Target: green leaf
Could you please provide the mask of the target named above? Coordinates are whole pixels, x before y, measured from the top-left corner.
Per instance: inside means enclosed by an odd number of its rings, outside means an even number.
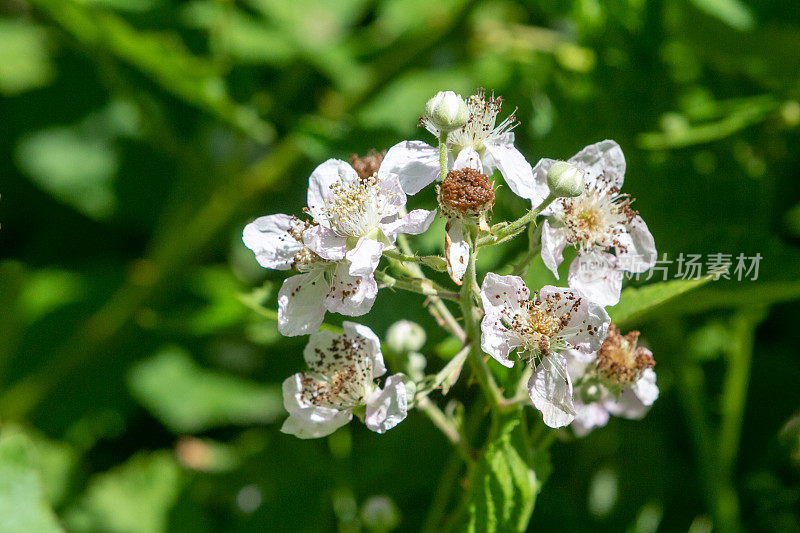
[[[0,82],[0,93],[11,96],[47,85],[53,77],[53,71],[47,47],[47,34],[45,29],[31,24],[21,20],[0,20]]]
[[[622,291],[620,303],[608,310],[612,320],[618,325],[631,321],[651,311],[655,308],[678,296],[703,285],[716,277],[719,273],[727,271],[729,265],[714,271],[710,272],[704,277],[694,280],[675,280],[651,284],[639,288],[629,287]]]
[[[128,376],[129,387],[136,398],[156,417],[175,433],[192,433],[222,425],[242,425],[273,422],[283,411],[281,393],[278,386],[264,386],[233,376],[207,370],[195,364],[187,352],[178,347],[167,347],[153,357],[134,366]]]
[[[58,523],[54,514],[47,504],[45,491],[38,468],[37,456],[33,443],[22,433],[4,430],[0,436],[0,531],[7,533],[47,533],[64,531]]]
[[[177,501],[182,482],[180,469],[172,453],[166,449],[152,453],[136,455],[125,463],[107,472],[94,476],[89,482],[88,488],[75,505],[66,512],[65,519],[71,532],[147,533],[168,531],[170,510]]]
[[[541,484],[529,461],[525,444],[526,440],[518,418],[506,422],[500,432],[500,436],[488,446],[475,468],[468,509],[469,513],[468,532],[473,533],[483,533],[521,531],[526,530]]]

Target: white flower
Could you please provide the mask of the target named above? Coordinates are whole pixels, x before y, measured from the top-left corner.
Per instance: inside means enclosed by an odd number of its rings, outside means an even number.
[[[576,416],[571,425],[577,436],[584,436],[596,427],[606,426],[610,415],[633,419],[643,418],[659,395],[652,353],[646,348],[637,346],[638,332],[631,332],[623,337],[612,323],[600,349],[596,353],[586,354],[571,349],[566,352],[568,360],[568,373],[576,386],[575,403]]]
[[[368,327],[345,321],[343,334],[337,334],[327,331],[319,331],[311,335],[303,355],[310,371],[293,375],[282,382],[284,405],[289,414],[280,431],[305,439],[327,436],[351,420],[354,412],[363,418],[368,428],[382,434],[404,420],[407,414],[407,394],[402,375],[396,374],[387,378],[382,390],[374,380],[386,373],[379,340]]]
[[[447,143],[451,161],[461,158],[473,161],[472,167],[489,175],[498,169],[514,193],[525,198],[531,198],[534,183],[531,166],[514,146],[514,136],[511,130],[518,124],[513,113],[496,125],[497,117],[501,109],[502,99],[494,96],[487,97],[482,89],[467,100],[470,117],[466,124],[448,134]],[[384,159],[385,170],[399,175],[402,188],[408,194],[415,194],[438,178],[440,173],[438,149],[420,141],[403,141],[390,148]],[[423,116],[420,123],[438,138],[440,132],[432,122]]]
[[[516,350],[516,358],[529,364],[535,369],[528,385],[531,398],[536,408],[542,411],[545,424],[551,427],[561,427],[571,423],[575,416],[572,394],[572,382],[566,370],[566,360],[560,351],[569,348],[587,353],[600,349],[610,319],[604,309],[581,294],[579,290],[546,286],[532,296],[519,276],[499,276],[490,272],[484,279],[480,294],[485,314],[481,324],[481,348],[505,367],[512,367],[515,361],[510,355]]]
[[[398,214],[405,204],[406,196],[399,187],[397,177],[380,171],[369,176],[360,176],[349,163],[331,159],[317,167],[310,178],[308,193],[309,212],[314,218],[314,225],[286,215],[273,215],[259,218],[245,227],[243,238],[245,245],[255,252],[257,260],[263,267],[284,270],[293,268],[303,274],[287,278],[278,295],[278,329],[283,335],[294,336],[312,333],[318,329],[327,310],[349,316],[360,316],[370,311],[379,289],[373,275],[384,248],[392,245],[398,233],[420,233],[426,230],[435,216],[435,211],[416,210],[401,218]]]
[[[301,273],[285,280],[278,294],[278,328],[281,334],[288,336],[304,335],[317,331],[324,317],[326,310],[350,316],[361,316],[370,310],[377,294],[377,283],[372,275],[351,275],[349,261],[328,261],[310,250],[303,241],[303,233],[314,226],[289,215],[278,214],[258,218],[244,228],[243,237],[244,244],[253,251],[259,264],[264,267],[281,270],[292,268]]]
[[[558,279],[558,267],[563,260],[563,249],[569,244],[577,249],[578,255],[570,267],[568,282],[570,287],[579,288],[590,298],[604,306],[616,305],[619,300],[622,281],[622,271],[641,273],[652,267],[656,260],[656,251],[653,237],[638,212],[631,208],[632,198],[620,191],[624,179],[625,167],[624,155],[615,141],[607,140],[586,147],[567,161],[585,171],[585,191],[579,196],[572,198],[558,198],[542,213],[551,217],[543,224],[541,256],[545,264]],[[541,159],[534,168],[535,189],[529,197],[535,207],[548,195],[547,176],[550,169],[557,162],[551,159]],[[613,248],[614,254],[608,253]]]
[[[399,214],[406,204],[406,195],[401,188],[397,176],[384,170],[385,162],[373,176],[359,175],[350,164],[340,160],[330,159],[317,167],[310,177],[308,192],[308,209],[318,226],[306,230],[303,237],[310,249],[325,259],[335,261],[348,260],[351,265],[348,273],[353,276],[373,275],[384,248],[392,246],[398,233],[418,234],[427,230],[434,218],[436,211],[415,210],[401,218]]]

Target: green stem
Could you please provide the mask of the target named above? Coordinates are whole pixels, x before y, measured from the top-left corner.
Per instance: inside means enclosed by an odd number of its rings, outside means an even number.
[[[515,236],[520,232],[523,227],[532,221],[548,206],[557,198],[551,193],[544,201],[535,208],[516,220],[505,225],[497,225],[501,227],[494,229],[492,233],[479,239],[476,246],[479,247],[497,244]]]
[[[442,257],[433,255],[429,256],[424,256],[410,255],[399,252],[396,250],[384,250],[383,255],[390,259],[404,263],[412,263],[421,264],[440,272],[446,272],[446,260]]]
[[[478,313],[473,299],[474,295],[473,288],[476,284],[476,251],[475,242],[476,230],[475,226],[469,226],[465,236],[469,246],[469,256],[463,284],[460,293],[460,301],[462,313],[464,318],[465,330],[470,349],[470,364],[482,389],[489,399],[489,404],[494,410],[499,405],[503,397],[486,362],[483,358],[483,354],[480,348],[480,331]]]
[[[459,297],[458,293],[448,291],[434,282],[428,279],[408,278],[393,277],[382,271],[375,271],[375,278],[387,287],[405,290],[428,296],[433,296],[454,301],[459,301]]]
[[[440,175],[440,180],[444,180],[446,177],[448,172],[447,167],[447,139],[448,133],[444,132],[439,135],[439,153]]]
[[[425,413],[431,421],[457,448],[465,461],[473,460],[476,456],[475,451],[471,449],[454,423],[434,404],[427,398],[423,398],[417,403],[417,407]]]
[[[423,381],[424,385],[424,389],[418,391],[415,397],[415,401],[428,396],[433,391],[437,389],[454,373],[462,366],[470,351],[470,346],[465,346],[448,362],[446,366],[436,374],[426,378],[430,383]]]

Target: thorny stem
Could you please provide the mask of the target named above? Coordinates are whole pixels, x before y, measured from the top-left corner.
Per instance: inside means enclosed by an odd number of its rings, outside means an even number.
[[[384,250],[383,255],[390,259],[405,263],[416,263],[421,264],[440,272],[446,272],[446,260],[439,256],[434,255],[426,256],[410,255],[399,252],[396,250]]]
[[[532,221],[548,206],[557,198],[551,192],[544,201],[535,208],[516,220],[508,224],[495,226],[491,234],[483,237],[477,241],[476,247],[480,247],[497,244],[506,240],[518,234],[523,227]]]
[[[428,384],[425,385],[425,390],[421,391],[418,391],[414,401],[425,398],[434,390],[438,389],[442,384],[456,372],[458,372],[460,368],[469,354],[470,350],[470,346],[465,346],[452,358],[444,368],[434,375],[432,381]]]
[[[424,295],[455,301],[459,301],[459,295],[454,292],[448,291],[436,283],[426,278],[403,278],[391,276],[382,271],[378,270],[375,273],[375,279],[383,283],[385,287],[400,289]]]
[[[458,339],[463,342],[466,338],[466,334],[461,326],[442,300],[442,299],[436,296],[430,296],[426,307],[442,327],[447,330]],[[405,264],[403,263],[395,263],[404,269],[405,271],[418,278],[427,279],[418,264],[414,263]],[[412,255],[410,247],[405,234],[397,234],[397,244],[400,250],[406,255]]]
[[[469,256],[463,284],[460,293],[460,300],[462,312],[464,319],[467,341],[470,347],[470,363],[480,385],[488,397],[490,406],[494,409],[499,405],[503,398],[502,394],[497,385],[488,366],[483,358],[483,354],[480,348],[480,330],[478,313],[473,299],[475,295],[473,287],[477,285],[475,264],[476,252],[475,242],[476,230],[475,226],[469,226],[466,236],[469,247]]]
[[[427,398],[421,398],[416,406],[423,411],[437,428],[456,446],[465,461],[469,461],[476,458],[476,452],[472,450],[459,430],[451,420],[432,402]]]

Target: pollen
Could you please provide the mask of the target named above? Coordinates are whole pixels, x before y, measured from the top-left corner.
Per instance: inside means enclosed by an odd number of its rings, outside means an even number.
[[[561,203],[562,220],[568,231],[567,239],[570,244],[583,249],[596,247],[609,248],[613,247],[620,251],[625,251],[625,247],[618,237],[627,231],[626,227],[638,213],[630,205],[635,200],[626,194],[622,194],[618,188],[612,184],[608,177],[601,175],[592,186],[588,184],[582,195],[574,198],[561,198],[556,201]]]
[[[459,170],[450,170],[439,188],[438,195],[439,203],[445,213],[451,216],[459,216],[478,217],[494,206],[495,196],[493,185],[486,175],[474,169],[466,168]]]
[[[581,298],[570,293],[560,294],[550,294],[544,297],[536,292],[531,299],[520,301],[521,312],[506,317],[507,328],[516,335],[523,345],[525,350],[541,356],[546,356],[555,349],[562,347],[561,333],[568,325],[580,307],[582,302]]]
[[[609,383],[621,387],[630,386],[640,378],[645,369],[654,367],[655,363],[651,352],[645,348],[637,346],[639,331],[633,331],[623,336],[613,323],[608,329],[606,338],[597,354],[596,367],[600,376]]]
[[[375,173],[366,177],[359,176],[354,180],[341,178],[330,186],[330,196],[324,210],[333,230],[340,235],[348,237],[360,237],[372,231],[384,217],[390,214],[388,206],[392,204],[400,193],[386,188],[379,180]]]

